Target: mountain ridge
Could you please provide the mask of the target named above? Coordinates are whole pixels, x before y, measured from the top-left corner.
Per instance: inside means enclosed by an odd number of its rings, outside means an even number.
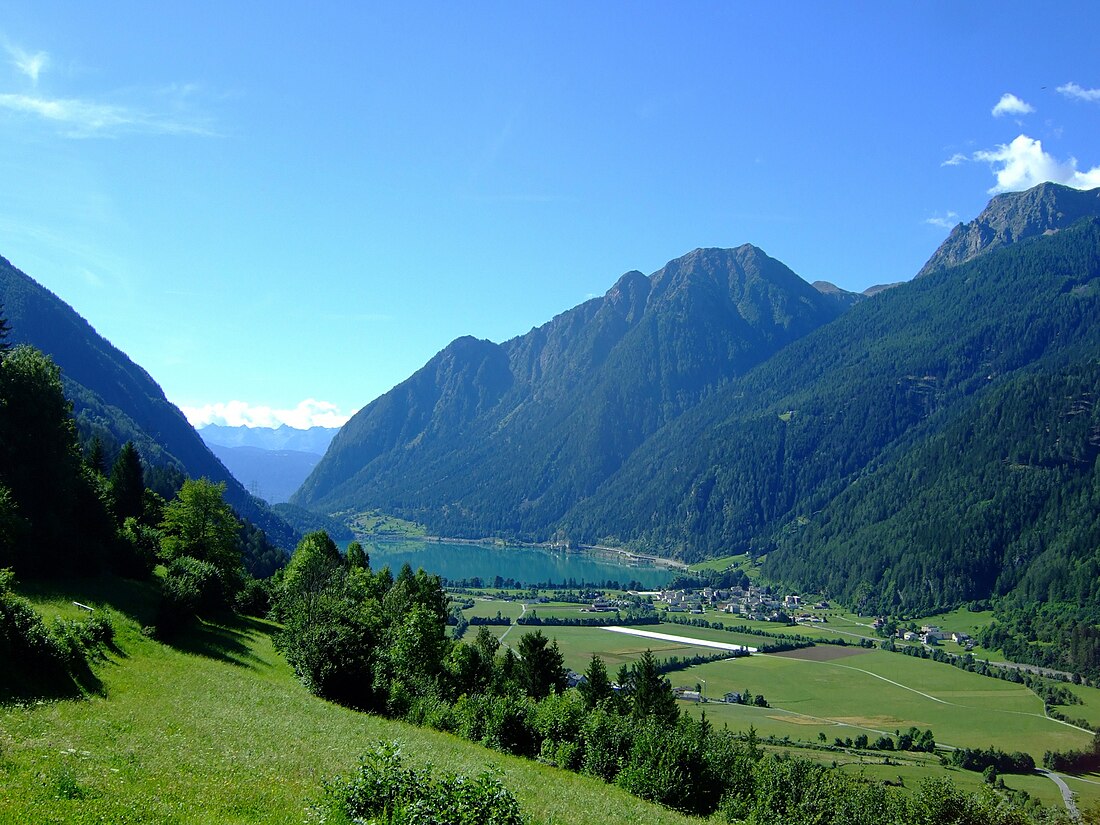
[[[1100,213],[1100,187],[1089,190],[1081,190],[1047,181],[1023,192],[1010,192],[996,195],[973,221],[956,225],[946,239],[916,275],[918,279],[937,271],[969,261],[987,252],[1040,234],[1060,231],[1084,217]]]
[[[844,309],[760,250],[747,244],[730,250],[696,249],[647,276],[633,270],[619,277],[608,291],[501,345],[460,337],[407,380],[356,414],[334,439],[328,454],[291,501],[306,506],[339,509],[366,505],[370,494],[394,483],[405,490],[387,503],[417,510],[416,499],[433,498],[442,510],[462,512],[463,486],[455,481],[460,472],[471,485],[495,485],[505,464],[528,467],[528,482],[508,481],[489,517],[496,528],[516,530],[561,511],[574,497],[590,494],[648,434],[689,407],[727,377],[745,370],[786,343],[835,318]],[[647,401],[624,410],[624,399],[641,397]],[[461,460],[448,449],[448,439],[460,445]],[[460,397],[463,386],[478,399]],[[599,458],[582,466],[584,455]]]
[[[268,450],[289,450],[323,455],[339,428],[316,426],[303,429],[284,424],[277,427],[255,427],[208,424],[196,429],[200,437],[209,446],[216,445],[226,447],[250,447]]]

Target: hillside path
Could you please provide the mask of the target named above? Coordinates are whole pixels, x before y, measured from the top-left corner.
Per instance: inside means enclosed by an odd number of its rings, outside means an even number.
[[[1035,770],[1053,781],[1060,789],[1064,803],[1071,817],[1076,821],[1080,821],[1080,814],[1075,801],[1073,792],[1064,781],[1062,777],[1058,774],[1043,768],[1038,768]]]
[[[516,625],[516,622],[512,622],[497,640],[514,651],[518,657],[518,652],[504,641],[506,637]],[[523,617],[527,608],[527,604],[523,603],[521,606],[521,613],[517,620]]]

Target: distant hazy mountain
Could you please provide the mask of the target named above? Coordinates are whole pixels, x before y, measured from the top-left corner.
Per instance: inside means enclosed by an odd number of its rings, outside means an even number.
[[[413,376],[359,412],[337,435],[325,457],[291,501],[319,510],[380,507],[451,535],[508,534],[540,536],[577,502],[594,493],[648,437],[722,384],[844,312],[843,303],[824,295],[757,248],[747,245],[733,249],[700,249],[671,262],[650,276],[629,271],[607,292],[502,345],[467,337],[454,341]]]
[[[61,369],[66,393],[84,438],[97,433],[116,447],[132,439],[153,473],[183,474],[227,483],[226,498],[240,514],[264,530],[275,545],[293,549],[298,534],[263,502],[251,496],[210,451],[177,407],[171,404],[149,374],[101,336],[65,302],[0,257],[0,299],[12,327],[11,342],[28,342],[51,356]]]
[[[1005,193],[994,197],[980,215],[971,222],[957,225],[946,240],[918,273],[917,277],[971,260],[987,252],[1027,238],[1064,229],[1082,218],[1100,213],[1100,189],[1080,190],[1053,183],[1042,183],[1024,192]]]
[[[323,455],[339,428],[328,428],[317,426],[306,429],[299,429],[284,425],[275,428],[265,427],[229,426],[210,424],[197,429],[200,436],[208,445],[216,445],[224,447],[249,447],[267,450],[285,450]]]
[[[277,450],[248,446],[228,447],[217,444],[209,444],[210,449],[248,491],[271,504],[286,503],[321,459],[321,454],[291,450]]]

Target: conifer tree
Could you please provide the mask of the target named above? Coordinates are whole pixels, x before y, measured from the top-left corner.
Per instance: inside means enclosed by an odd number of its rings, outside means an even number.
[[[659,672],[657,662],[648,648],[641,658],[632,668],[633,695],[632,714],[636,720],[651,716],[667,723],[675,723],[679,717],[679,713],[669,680]]]
[[[589,666],[584,675],[586,680],[580,685],[579,689],[587,707],[591,709],[597,707],[601,702],[610,698],[613,694],[611,682],[602,659],[593,652]]]
[[[116,518],[121,525],[127,517],[140,518],[143,512],[144,498],[144,473],[141,460],[137,450],[132,441],[128,441],[121,449],[112,467],[110,478],[110,487]]]
[[[98,475],[102,476],[106,474],[105,459],[103,444],[98,435],[92,439],[86,461],[89,468]]]
[[[3,304],[0,302],[0,359],[10,350],[11,345],[8,339],[11,331],[11,327],[7,320],[3,310]]]

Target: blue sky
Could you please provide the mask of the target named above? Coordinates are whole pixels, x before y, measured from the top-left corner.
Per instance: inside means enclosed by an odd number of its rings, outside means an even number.
[[[0,253],[65,300],[150,373],[195,421],[336,423],[405,378],[457,335],[506,340],[607,289],[628,269],[650,272],[696,247],[756,244],[809,280],[825,279],[854,290],[912,277],[956,222],[974,218],[994,191],[1022,189],[1048,178],[1087,188],[1100,184],[1100,62],[1095,58],[1100,5],[1060,3],[1056,13],[1031,3],[823,4],[673,3],[154,3],[60,4],[0,2]]]

